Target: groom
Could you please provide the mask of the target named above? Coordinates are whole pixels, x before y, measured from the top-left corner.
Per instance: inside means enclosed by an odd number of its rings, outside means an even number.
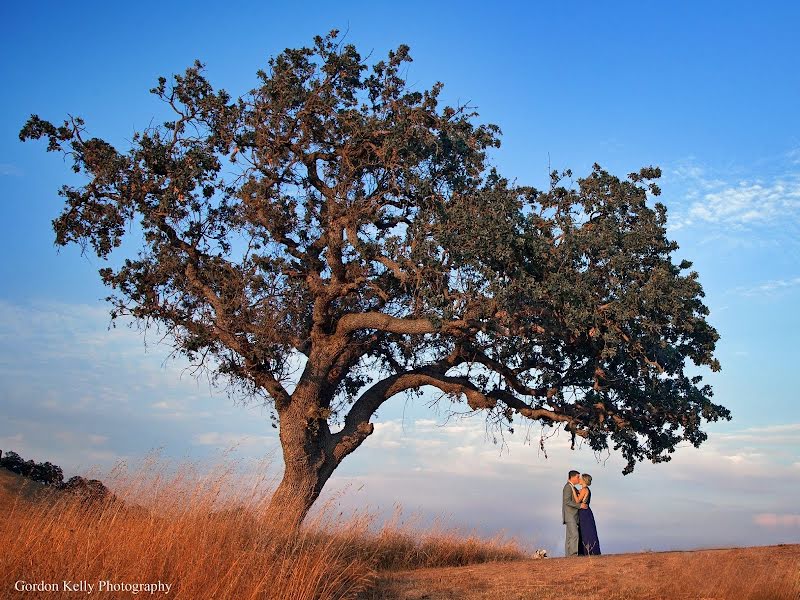
[[[573,496],[573,491],[575,487],[580,481],[580,472],[571,469],[568,474],[568,481],[565,485],[562,494],[562,519],[566,527],[565,556],[577,556],[579,544],[579,509],[587,507],[586,505],[575,502]]]

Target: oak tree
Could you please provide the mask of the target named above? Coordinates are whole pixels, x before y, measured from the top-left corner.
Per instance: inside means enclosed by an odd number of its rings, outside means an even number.
[[[46,138],[49,151],[63,151],[86,183],[60,189],[65,204],[54,224],[57,245],[78,244],[109,262],[99,274],[110,289],[111,317],[129,316],[142,326],[163,326],[174,349],[250,398],[261,397],[273,407],[286,470],[272,502],[300,522],[337,466],[373,433],[372,417],[385,402],[398,394],[430,387],[472,411],[485,411],[489,425],[509,431],[520,418],[567,431],[572,446],[579,437],[594,451],[617,449],[627,461],[626,474],[639,460],[666,461],[681,440],[697,446],[707,438],[701,423],[731,417],[725,408],[712,402],[712,391],[691,368],[720,368],[713,354],[718,334],[707,321],[702,288],[690,262],[673,260],[677,244],[666,236],[666,207],[656,202],[658,168],[645,168],[621,180],[597,166],[586,176],[570,183],[571,173],[554,174],[547,191],[514,184],[487,165],[487,151],[499,145],[499,128],[480,123],[470,108],[442,106],[439,83],[422,92],[409,87],[401,73],[410,53],[405,45],[371,65],[333,32],[308,47],[286,50],[271,60],[252,91],[236,99],[210,85],[199,63],[152,89],[174,115],[167,122],[135,134],[125,151],[87,133],[83,120],[71,117],[58,126],[33,115],[19,134],[22,140]],[[114,263],[112,256],[127,235],[140,251]]]

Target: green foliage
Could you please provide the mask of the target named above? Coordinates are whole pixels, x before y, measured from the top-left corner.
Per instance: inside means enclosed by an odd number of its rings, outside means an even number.
[[[499,145],[499,128],[474,122],[477,115],[466,107],[439,106],[440,83],[425,91],[409,90],[400,70],[411,59],[406,45],[369,67],[352,45],[343,45],[334,31],[306,48],[288,49],[271,60],[252,92],[236,100],[209,85],[199,62],[169,82],[162,77],[152,92],[174,110],[174,120],[136,134],[124,153],[98,138],[86,138],[83,120],[69,119],[58,127],[33,115],[20,133],[21,140],[47,138],[49,151],[64,151],[88,183],[60,190],[66,205],[54,224],[57,244],[78,243],[106,259],[134,224],[142,230],[144,246],[118,268],[102,268],[99,275],[112,290],[112,316],[126,315],[165,326],[178,351],[216,374],[275,401],[282,423],[299,394],[285,391],[289,380],[316,406],[306,411],[320,435],[331,437],[327,422],[344,421],[348,440],[362,441],[372,430],[360,427],[392,393],[432,385],[488,413],[492,423],[509,429],[515,414],[562,426],[600,452],[612,444],[628,460],[627,473],[638,460],[665,461],[681,439],[698,446],[706,437],[701,422],[731,418],[726,408],[712,403],[712,389],[686,373],[687,363],[720,369],[713,354],[718,334],[707,321],[702,288],[688,261],[672,262],[677,245],[666,237],[666,207],[649,199],[658,195],[659,169],[648,167],[621,180],[597,166],[574,185],[563,185],[565,174],[554,173],[548,191],[514,185],[486,165],[486,150]],[[293,377],[300,356],[302,374]]]

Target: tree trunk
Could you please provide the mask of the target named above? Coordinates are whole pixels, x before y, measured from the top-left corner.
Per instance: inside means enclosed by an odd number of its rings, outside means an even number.
[[[289,407],[280,414],[280,437],[284,462],[284,472],[282,480],[272,496],[268,509],[275,519],[280,519],[281,525],[291,529],[298,528],[338,464],[333,451],[331,435],[326,419],[316,415],[315,402],[301,402],[296,393]]]
[[[282,480],[271,498],[268,510],[270,515],[283,526],[290,529],[296,529],[301,525],[313,504],[319,496],[333,469],[323,465],[317,468],[293,469],[286,468]]]

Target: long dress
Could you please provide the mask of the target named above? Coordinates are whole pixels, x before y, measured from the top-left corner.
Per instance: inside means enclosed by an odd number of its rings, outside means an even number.
[[[600,555],[601,553],[594,515],[590,507],[579,510],[579,546],[578,555]],[[588,490],[588,494],[584,502],[588,506],[591,500],[591,490]]]

